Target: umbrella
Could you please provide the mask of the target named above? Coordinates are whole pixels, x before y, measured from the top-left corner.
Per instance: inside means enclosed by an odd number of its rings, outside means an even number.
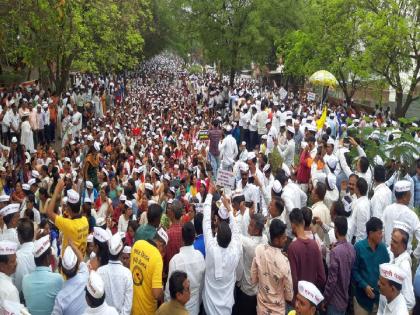
[[[329,72],[325,70],[320,70],[311,75],[309,79],[310,83],[311,83],[315,85],[320,85],[326,87],[331,87],[335,88],[338,84],[338,82],[334,75]]]

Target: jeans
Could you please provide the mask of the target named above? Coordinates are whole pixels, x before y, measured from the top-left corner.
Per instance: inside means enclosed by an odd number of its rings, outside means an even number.
[[[217,179],[218,169],[219,171],[220,165],[220,158],[218,155],[217,157],[212,154],[209,151],[208,153],[208,159],[212,168],[212,177],[214,181]]]
[[[327,315],[344,315],[346,314],[346,310],[342,311],[338,310],[334,305],[330,304],[329,304],[327,308]]]

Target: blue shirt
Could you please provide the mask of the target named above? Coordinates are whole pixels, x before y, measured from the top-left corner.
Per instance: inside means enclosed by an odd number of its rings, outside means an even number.
[[[56,298],[54,308],[52,314],[55,315],[82,315],[87,307],[85,296],[85,288],[88,281],[89,273],[86,263],[80,262],[78,273],[74,277],[69,279],[65,282],[63,287],[58,294]]]
[[[374,304],[378,304],[380,295],[378,286],[379,274],[379,265],[390,261],[388,252],[384,243],[382,242],[378,245],[375,251],[370,248],[367,238],[360,241],[355,244],[356,256],[355,262],[352,269],[352,279],[356,285],[355,296],[359,304],[367,311],[371,312]],[[368,298],[364,290],[368,285],[374,289],[375,299]]]
[[[417,175],[417,174],[412,177],[414,185],[414,207],[419,208],[420,208],[420,176]]]
[[[420,264],[417,268],[414,279],[414,284],[413,282],[415,296],[418,297],[420,297]]]
[[[204,240],[204,235],[202,234],[197,236],[193,244],[194,249],[200,251],[203,255],[205,259],[206,255]]]
[[[51,314],[57,294],[62,289],[64,280],[60,274],[51,272],[49,267],[40,266],[35,268],[35,270],[29,274],[25,275],[22,282],[22,290],[27,308],[31,314],[36,315]]]

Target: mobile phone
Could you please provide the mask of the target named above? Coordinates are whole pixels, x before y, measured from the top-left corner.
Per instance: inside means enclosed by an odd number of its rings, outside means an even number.
[[[253,184],[254,182],[254,176],[250,176],[248,179],[248,183]]]

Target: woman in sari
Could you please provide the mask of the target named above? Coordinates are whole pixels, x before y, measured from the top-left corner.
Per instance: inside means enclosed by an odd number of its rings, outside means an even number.
[[[99,188],[99,184],[97,174],[97,170],[99,166],[100,160],[100,156],[99,158],[98,150],[94,147],[96,146],[91,146],[85,159],[83,167],[83,177],[85,181],[89,180],[93,183],[94,187],[98,190]]]

